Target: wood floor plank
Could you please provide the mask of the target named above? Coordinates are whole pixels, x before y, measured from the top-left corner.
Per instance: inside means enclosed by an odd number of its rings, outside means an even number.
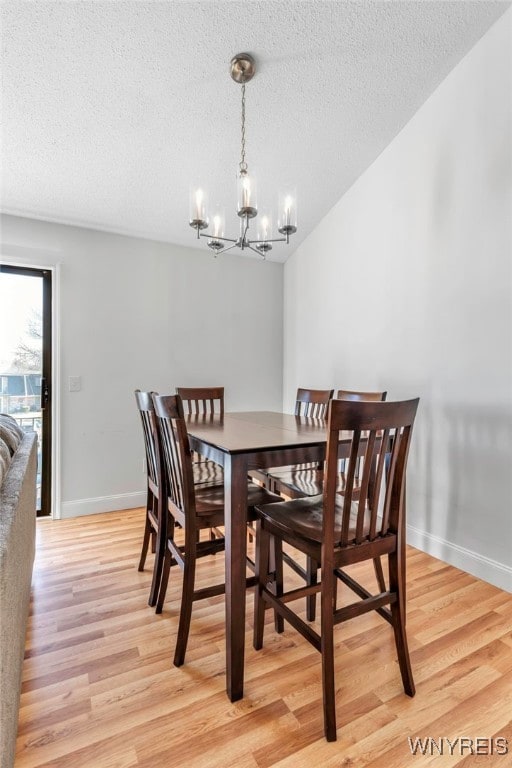
[[[434,765],[434,755],[412,756],[407,737],[475,736],[508,738],[510,756],[442,755],[443,765],[501,767],[512,765],[512,729],[509,724],[512,707],[512,596],[408,546],[408,635],[417,693],[413,700],[403,694],[391,627],[372,613],[335,627],[338,742],[328,744],[323,737],[321,655],[288,625],[281,636],[274,632],[272,614],[268,611],[263,650],[252,650],[252,594],[247,595],[245,696],[240,702],[230,703],[225,692],[224,599],[218,596],[194,606],[186,664],[178,669],[172,665],[182,574],[173,568],[163,613],[157,616],[147,603],[151,578],[151,555],[144,573],[137,571],[144,521],[144,510],[129,510],[61,521],[39,520],[37,526],[37,551],[25,659],[15,768],[306,768],[318,765],[327,768],[398,768],[415,765]],[[223,555],[202,560],[197,581],[203,585],[223,578]],[[371,591],[376,579],[369,564],[356,564],[351,573]],[[354,597],[343,584],[339,587],[339,604]]]

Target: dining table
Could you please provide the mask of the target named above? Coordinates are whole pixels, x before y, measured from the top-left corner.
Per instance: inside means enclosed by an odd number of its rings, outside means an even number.
[[[324,461],[327,437],[326,420],[270,411],[248,411],[244,412],[229,412],[221,415],[188,415],[187,426],[191,448],[202,456],[216,462],[224,468],[225,514],[225,614],[226,636],[226,689],[231,702],[243,698],[246,588],[247,522],[247,499],[248,473],[252,470],[309,462]],[[344,454],[341,447],[340,458]]]

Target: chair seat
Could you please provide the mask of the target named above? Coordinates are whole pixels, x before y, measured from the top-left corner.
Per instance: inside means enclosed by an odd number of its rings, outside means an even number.
[[[268,475],[277,476],[295,471],[318,471],[318,462],[310,463],[306,463],[273,467],[262,470],[260,470]]]
[[[206,517],[218,511],[224,512],[224,486],[203,487],[199,486],[195,491],[196,513],[198,517]],[[252,513],[256,506],[270,505],[279,501],[280,497],[251,482],[248,482],[248,507],[251,517],[254,517]]]
[[[205,459],[193,463],[193,467],[194,485],[199,487],[204,486],[212,486],[223,485],[224,481],[224,474],[223,469],[220,465],[213,461]]]
[[[248,477],[253,480],[265,485],[268,479],[269,470],[261,468],[263,469],[251,470],[248,473]]]
[[[269,475],[275,486],[280,489],[286,494],[287,490],[298,496],[315,496],[322,493],[324,472],[315,465],[307,468],[292,465],[287,467],[273,469],[269,470]]]
[[[283,534],[291,534],[320,545],[322,541],[323,495],[318,496],[297,499],[257,507],[257,514],[279,530]],[[341,527],[344,501],[341,496],[335,503],[335,541],[341,541]],[[355,538],[355,527],[358,502],[352,502],[351,509],[349,532],[349,541]],[[363,534],[367,534],[369,530],[369,514],[368,509],[363,532]]]
[[[323,493],[324,470],[315,467],[305,468],[291,467],[276,469],[276,472],[272,471],[271,477],[278,489],[285,494],[289,490],[293,495],[302,496],[315,496]],[[338,493],[343,493],[346,487],[346,474],[343,472],[338,472],[338,485],[337,489]],[[353,489],[353,497],[357,499],[359,490],[356,483]]]
[[[317,472],[321,471],[318,467],[318,462],[304,464],[279,466],[267,468],[263,468],[258,470],[252,470],[248,473],[251,478],[265,483],[269,479],[279,481],[283,478],[287,481],[290,477],[292,473],[304,472],[308,478],[314,477]],[[307,495],[315,495],[322,492],[321,487],[320,490],[315,490],[311,493],[304,494]],[[317,488],[318,484],[313,487]]]

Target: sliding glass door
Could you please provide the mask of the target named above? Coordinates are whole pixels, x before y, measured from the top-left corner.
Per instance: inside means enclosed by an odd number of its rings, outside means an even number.
[[[52,296],[52,274],[50,270],[0,265],[0,412],[12,415],[25,431],[36,431],[38,438],[37,509],[39,515],[49,515],[51,511],[51,424],[52,382],[51,378],[52,358],[51,318]]]

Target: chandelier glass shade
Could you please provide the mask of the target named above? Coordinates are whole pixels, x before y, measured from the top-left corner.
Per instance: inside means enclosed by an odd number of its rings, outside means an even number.
[[[265,258],[276,242],[289,242],[290,235],[297,231],[297,200],[295,190],[289,189],[279,197],[277,228],[282,237],[273,238],[273,218],[269,210],[260,211],[258,205],[256,180],[249,171],[246,159],[245,87],[255,74],[255,60],[247,53],[239,53],[231,60],[230,73],[233,80],[241,85],[241,147],[239,167],[237,178],[237,214],[240,220],[239,236],[235,238],[225,236],[225,211],[217,205],[210,213],[206,191],[203,187],[191,187],[190,196],[189,225],[197,232],[197,238],[206,238],[208,247],[217,255],[236,247],[242,250],[248,249]],[[256,231],[253,237],[249,233],[250,224],[255,219],[251,227]]]

